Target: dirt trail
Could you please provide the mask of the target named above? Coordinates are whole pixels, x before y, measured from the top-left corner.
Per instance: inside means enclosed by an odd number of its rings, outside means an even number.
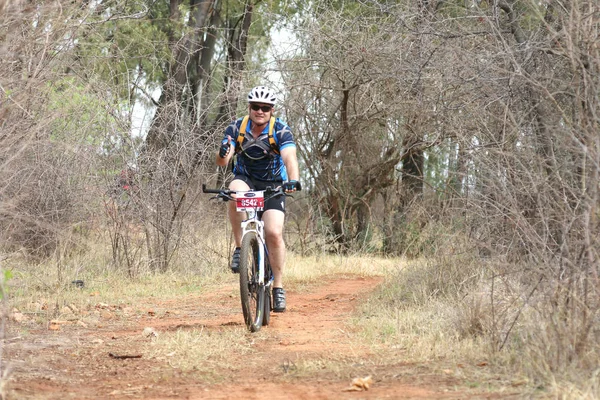
[[[288,291],[288,311],[281,314],[272,314],[270,325],[254,335],[244,331],[235,281],[211,293],[157,302],[147,301],[153,309],[144,309],[147,305],[139,304],[138,311],[102,305],[100,309],[101,323],[92,328],[80,323],[65,324],[56,330],[35,329],[20,337],[18,326],[11,327],[5,347],[5,360],[12,368],[6,391],[8,399],[163,399],[167,398],[186,399],[348,399],[463,398],[470,397],[455,391],[456,379],[420,370],[419,366],[399,363],[393,367],[377,365],[369,347],[360,345],[349,337],[347,321],[355,308],[381,281],[375,278],[347,277],[335,280],[330,279],[302,292]],[[148,357],[143,353],[149,339],[141,334],[145,327],[152,327],[159,333],[200,329],[215,334],[238,332],[247,337],[254,351],[234,355],[223,368],[214,371],[217,383],[210,383],[197,373],[180,371],[172,367],[168,359]],[[322,363],[346,353],[355,364],[337,367],[333,370],[324,367],[322,373],[298,373],[300,362]],[[370,390],[359,392],[343,391],[351,385],[351,377],[363,377],[371,374],[373,381]],[[117,359],[112,356],[129,355],[142,357],[127,359]]]

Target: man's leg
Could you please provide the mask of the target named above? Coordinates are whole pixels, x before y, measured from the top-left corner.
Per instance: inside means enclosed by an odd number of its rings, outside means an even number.
[[[237,273],[239,272],[239,265],[240,249],[242,237],[242,233],[241,224],[244,219],[245,213],[236,211],[236,203],[233,201],[229,201],[228,208],[229,219],[232,229],[236,250],[235,248],[231,266],[232,272]],[[234,179],[229,186],[229,190],[240,191],[246,191],[250,189],[247,183],[239,179]]]
[[[283,290],[283,272],[285,261],[286,250],[283,238],[283,231],[285,216],[285,212],[278,210],[268,210],[263,213],[262,219],[265,225],[265,237],[269,254],[269,260],[273,271],[274,281],[273,285],[274,291],[274,311],[279,312],[285,311],[285,293]]]
[[[241,222],[243,222],[245,216],[243,212],[236,212],[236,203],[233,201],[229,201],[228,208],[229,219],[230,221],[234,237],[234,240],[236,247],[240,247],[242,237]],[[235,191],[246,191],[251,190],[247,183],[239,179],[235,179],[229,184],[229,189]]]

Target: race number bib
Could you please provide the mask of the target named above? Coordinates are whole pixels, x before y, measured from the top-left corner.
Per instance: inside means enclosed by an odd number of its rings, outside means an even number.
[[[243,211],[262,211],[264,207],[264,191],[250,191],[246,192],[236,192],[236,208],[238,212]]]

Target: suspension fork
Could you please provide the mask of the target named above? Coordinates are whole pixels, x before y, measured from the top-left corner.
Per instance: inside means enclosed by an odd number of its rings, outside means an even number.
[[[266,245],[264,238],[264,222],[251,217],[249,220],[243,221],[241,225],[242,229],[242,238],[249,232],[253,231],[256,235],[258,243],[258,263],[259,269],[258,280],[258,284],[263,285],[265,284],[265,264],[267,255],[265,251]]]

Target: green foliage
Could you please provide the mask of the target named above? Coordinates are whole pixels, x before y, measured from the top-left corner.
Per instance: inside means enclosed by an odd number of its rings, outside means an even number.
[[[48,100],[48,111],[51,116],[50,135],[51,140],[64,145],[76,143],[96,146],[100,145],[111,132],[110,128],[116,125],[115,115],[106,112],[106,104],[104,100],[96,96],[96,93],[83,83],[72,77],[66,77],[59,81],[48,83],[45,89]]]
[[[4,282],[8,281],[9,280],[13,277],[13,274],[11,270],[4,270],[3,274],[4,276]]]
[[[354,1],[350,2],[343,0],[325,0],[327,1],[318,2],[316,8],[317,10],[324,11],[330,11],[334,10],[339,12],[348,18],[355,17],[360,14],[369,9],[369,7],[365,5],[360,2]]]
[[[77,57],[85,74],[112,83],[118,90],[118,96],[124,99],[130,100],[135,91],[131,91],[131,82],[140,82],[145,87],[151,88],[160,85],[166,76],[166,71],[171,55],[168,45],[168,33],[171,27],[168,17],[168,8],[158,3],[152,4],[147,15],[141,14],[148,7],[142,2],[128,2],[107,10],[105,14],[96,16],[98,23],[90,26],[87,31],[77,37]]]
[[[13,274],[11,270],[7,269],[0,269],[1,272],[0,277],[0,299],[5,299],[7,294],[7,289],[6,285],[9,280],[13,278]]]
[[[247,67],[249,71],[262,71],[268,60],[268,50],[273,41],[272,35],[277,33],[277,30],[288,25],[303,8],[303,4],[294,4],[286,1],[274,0],[270,0],[265,2],[258,2],[255,6],[252,17],[252,23],[250,27],[248,41],[248,47],[246,57]],[[242,15],[243,9],[243,3],[233,1],[229,3],[228,10],[228,14],[232,15],[236,18]],[[250,77],[249,86],[264,83],[264,78],[261,74],[255,77]],[[233,12],[239,8],[238,13]]]

